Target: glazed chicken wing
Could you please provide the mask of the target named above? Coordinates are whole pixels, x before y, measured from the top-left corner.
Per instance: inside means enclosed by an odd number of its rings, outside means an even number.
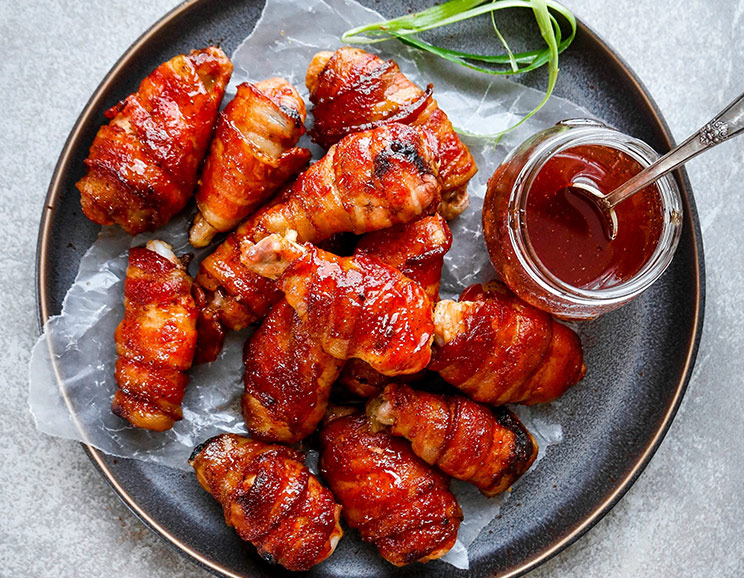
[[[245,373],[244,377],[245,389],[242,399],[242,412],[251,437],[261,440],[294,443],[312,434],[325,413],[332,383],[336,380],[344,362],[324,352],[318,341],[312,338],[301,319],[287,301],[282,298],[272,309],[259,328],[246,344],[244,355]]]
[[[439,287],[444,256],[451,246],[452,236],[446,221],[438,214],[410,223],[367,234],[362,238],[357,246],[357,253],[375,257],[385,264],[397,269],[407,277],[419,283],[433,302],[439,299]],[[345,364],[338,381],[353,393],[362,397],[371,397],[378,394],[391,379],[377,372],[361,359],[351,359]]]
[[[321,470],[332,491],[343,507],[343,515],[350,526],[359,530],[363,540],[374,543],[384,559],[398,566],[440,558],[450,550],[454,544],[462,517],[462,512],[454,496],[448,489],[448,478],[440,472],[434,470],[414,454],[408,441],[392,436],[387,430],[374,431],[368,418],[362,414],[336,409],[328,418],[320,433],[321,455]]]
[[[191,244],[196,247],[206,246],[218,232],[230,231],[271,197],[283,183],[300,171],[310,161],[310,151],[294,146],[305,131],[305,105],[295,88],[284,79],[272,78],[255,84],[243,83],[237,87],[237,94],[220,115],[215,134],[202,174],[196,200],[199,210],[190,233]]]
[[[220,350],[223,326],[236,331],[264,317],[270,308],[282,296],[272,281],[250,272],[240,261],[240,244],[245,240],[256,242],[271,234],[297,230],[299,241],[317,243],[337,233],[349,232],[360,234],[415,220],[439,203],[440,183],[437,170],[438,163],[426,133],[403,125],[392,124],[371,131],[350,135],[329,150],[324,158],[310,167],[274,203],[259,210],[227,238],[214,252],[201,262],[197,279],[197,299],[201,311],[198,362],[212,361]]]
[[[374,422],[391,426],[391,433],[411,440],[414,453],[431,465],[435,465],[452,477],[473,483],[487,496],[494,496],[508,489],[533,463],[537,455],[537,445],[534,439],[514,415],[504,408],[490,409],[464,397],[429,393],[415,390],[405,385],[392,384],[387,386],[382,394],[368,403],[366,412]]]
[[[124,290],[125,316],[114,333],[118,358],[116,363],[115,376],[119,388],[115,394],[112,405],[112,412],[138,427],[162,432],[172,427],[175,421],[182,419],[181,402],[189,379],[185,372],[191,367],[196,341],[197,310],[191,294],[191,280],[181,262],[173,253],[170,246],[160,241],[149,241],[146,247],[131,248]]]
[[[322,486],[304,465],[304,459],[301,453],[283,446],[266,444],[233,434],[221,434],[196,447],[189,460],[202,487],[222,505],[227,525],[235,528],[241,538],[252,543],[264,559],[294,571],[305,571],[329,557],[343,534],[339,524],[340,509],[329,490]]]
[[[564,393],[569,387],[582,379],[586,371],[580,340],[572,330],[556,321],[549,315],[521,301],[499,283],[490,283],[485,286],[474,285],[464,291],[459,302],[440,301],[435,308],[436,345],[430,369],[438,372],[447,381],[461,390],[474,400],[495,405],[518,403],[530,405],[552,401]]]
[[[311,132],[314,140],[326,148],[348,134],[393,122],[399,122],[425,128],[436,137],[438,154],[440,159],[440,173],[443,183],[441,213],[448,220],[461,213],[468,205],[467,183],[477,171],[473,157],[454,131],[452,124],[433,98],[431,84],[424,92],[403,75],[394,61],[385,61],[374,55],[357,48],[343,47],[334,52],[321,52],[315,55],[307,71],[306,82],[313,105],[314,126]]]
[[[161,65],[143,80],[137,91],[106,112],[111,121],[99,129],[86,160],[87,173],[76,185],[80,192],[83,212],[91,220],[102,225],[118,224],[131,235],[156,229],[167,222],[183,208],[193,193],[197,179],[197,171],[206,152],[223,95],[232,71],[232,65],[220,48],[210,47],[177,56]]]
[[[324,352],[319,343],[309,335],[301,319],[286,301],[282,299],[272,310],[246,345],[244,360],[246,368],[243,413],[249,431],[253,437],[266,441],[293,443],[312,433],[325,412],[331,386],[344,366],[340,380],[353,392],[366,397],[376,395],[390,380],[360,359],[351,359],[345,363]],[[452,237],[445,220],[439,214],[365,235],[357,246],[357,253],[377,257],[381,262],[396,268],[408,277],[420,283],[432,301],[437,299],[444,253],[450,248]]]
[[[430,360],[433,335],[432,304],[420,285],[374,258],[359,254],[349,257],[339,257],[321,250],[310,244],[300,245],[278,235],[272,235],[255,244],[244,241],[243,262],[252,272],[278,280],[278,286],[304,323],[309,336],[318,341],[325,352],[339,359],[359,358],[367,362],[377,371],[389,376],[414,373],[425,368]]]

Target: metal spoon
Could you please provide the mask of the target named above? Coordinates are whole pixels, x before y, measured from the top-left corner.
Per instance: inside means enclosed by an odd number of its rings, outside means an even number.
[[[616,239],[618,223],[614,207],[631,196],[642,190],[664,175],[677,168],[704,151],[715,146],[744,131],[744,94],[742,94],[696,133],[607,195],[602,193],[594,182],[585,177],[579,177],[569,185],[568,189],[573,190],[594,204],[607,219],[605,230],[610,240]]]

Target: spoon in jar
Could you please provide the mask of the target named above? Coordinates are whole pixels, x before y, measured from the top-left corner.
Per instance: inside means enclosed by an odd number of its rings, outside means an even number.
[[[741,133],[744,129],[744,94],[742,94],[702,128],[682,143],[608,194],[604,195],[590,178],[578,177],[566,189],[580,195],[593,204],[604,218],[605,224],[604,230],[610,240],[614,240],[617,234],[618,222],[614,207],[623,201],[655,182],[655,181],[699,154]]]

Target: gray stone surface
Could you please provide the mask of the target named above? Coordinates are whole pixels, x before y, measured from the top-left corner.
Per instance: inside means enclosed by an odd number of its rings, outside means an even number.
[[[80,110],[104,74],[134,39],[176,2],[172,0],[70,0],[14,2],[0,1],[0,132],[3,136],[0,159],[0,296],[0,379],[4,393],[0,434],[3,440],[0,465],[0,575],[17,577],[102,576],[149,577],[208,575],[153,535],[122,505],[76,443],[45,437],[36,432],[26,404],[26,363],[37,332],[34,293],[35,243],[45,191],[60,149]],[[707,302],[705,327],[696,368],[682,407],[657,455],[621,503],[580,541],[530,575],[537,577],[744,576],[744,429],[742,391],[744,371],[744,259],[740,248],[744,245],[744,142],[742,138],[693,161],[688,168],[701,218],[707,262]],[[600,0],[566,0],[567,4],[621,54],[649,88],[678,139],[683,138],[741,91],[744,85],[744,2],[699,0],[614,3]]]

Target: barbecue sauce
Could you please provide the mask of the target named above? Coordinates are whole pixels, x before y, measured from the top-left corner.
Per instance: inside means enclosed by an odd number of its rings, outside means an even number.
[[[609,240],[604,219],[594,204],[568,187],[576,177],[586,177],[592,180],[603,194],[607,194],[641,170],[641,164],[623,151],[600,145],[582,145],[562,151],[547,160],[536,176],[529,190],[525,213],[527,235],[538,259],[556,277],[574,287],[591,290],[606,289],[620,284],[634,277],[649,260],[657,245],[662,228],[663,218],[660,194],[654,184],[614,207],[619,221],[615,240]]]

